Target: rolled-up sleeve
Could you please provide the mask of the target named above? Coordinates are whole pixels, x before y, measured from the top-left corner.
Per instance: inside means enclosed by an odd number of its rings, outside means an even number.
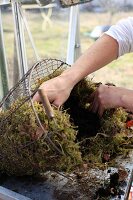
[[[117,40],[117,41],[119,45],[119,51],[118,55],[119,57],[127,53],[133,52],[133,17],[129,17],[129,18],[121,20],[115,25],[111,26],[111,28],[106,32],[104,33],[112,37],[116,40]]]

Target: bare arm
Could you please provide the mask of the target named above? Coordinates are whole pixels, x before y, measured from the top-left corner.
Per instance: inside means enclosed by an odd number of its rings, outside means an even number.
[[[95,42],[79,59],[73,64],[71,68],[61,75],[65,75],[63,76],[68,78],[66,79],[73,82],[71,83],[74,84],[74,85],[81,80],[81,79],[95,71],[103,67],[109,63],[114,60],[118,57],[118,44],[116,40],[109,36],[105,34]]]
[[[131,31],[133,26],[133,18],[132,18],[119,22],[116,26],[112,26],[110,30],[95,42],[84,54],[73,64],[71,68],[65,71],[59,76],[44,83],[40,87],[45,90],[50,102],[57,106],[61,105],[66,101],[69,96],[72,89],[81,79],[95,71],[103,67],[114,60],[119,56],[129,52],[133,52],[133,32]],[[111,87],[101,85],[92,96],[91,103],[91,108],[93,112],[98,112],[101,116],[106,108],[112,108],[123,107],[133,112],[133,91],[122,88],[110,86]],[[40,102],[40,98],[37,92],[33,98],[33,99]]]
[[[116,40],[109,36],[105,34],[102,37],[96,41],[82,56],[73,64],[71,68],[67,70],[59,76],[53,79],[43,83],[41,86],[45,91],[51,103],[56,104],[54,105],[59,106],[61,105],[66,101],[69,96],[71,91],[75,84],[81,80],[83,78],[93,72],[99,69],[117,58],[118,54],[118,44]],[[32,100],[39,101],[40,101],[40,98],[37,92]]]

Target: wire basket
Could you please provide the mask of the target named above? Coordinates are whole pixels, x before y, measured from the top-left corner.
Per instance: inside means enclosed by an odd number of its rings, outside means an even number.
[[[68,68],[69,66],[64,62],[60,60],[54,59],[46,59],[38,62],[34,65],[32,67],[23,77],[8,93],[2,100],[0,103],[0,109],[3,110],[7,109],[17,98],[23,97],[23,99],[21,103],[16,107],[12,110],[12,113],[9,113],[9,115],[2,119],[1,123],[0,121],[0,133],[2,134],[3,131],[2,128],[6,123],[11,116],[10,115],[12,114],[27,101],[31,101],[33,96],[37,91],[40,85],[38,80],[44,79],[44,78],[49,76],[49,80],[51,78],[50,75],[56,71],[59,70],[64,70]]]
[[[74,130],[69,123],[69,116],[66,115],[66,113],[55,109],[57,119],[49,121],[48,117],[47,119],[42,105],[36,102],[36,107],[32,100],[33,95],[36,93],[41,83],[47,78],[49,79],[52,78],[53,73],[67,69],[69,66],[65,62],[55,59],[46,59],[36,63],[23,77],[9,92],[3,99],[0,104],[0,110],[1,108],[0,117],[0,171],[3,171],[9,174],[21,175],[32,174],[40,172],[46,171],[46,169],[60,169],[63,161],[63,165],[67,166],[71,159],[73,163],[77,162],[73,155],[72,156],[70,150],[74,150],[74,154],[78,155],[80,159],[80,155],[77,144],[75,144],[75,140],[76,134]],[[66,143],[68,137],[70,140],[69,144]]]

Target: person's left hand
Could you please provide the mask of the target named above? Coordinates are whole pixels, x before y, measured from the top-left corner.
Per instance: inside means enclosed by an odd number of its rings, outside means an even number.
[[[96,90],[95,92],[91,94],[89,101],[91,105],[90,106],[90,110],[95,113],[98,113],[100,117],[101,116],[102,116],[105,109],[110,108],[114,108],[123,107],[121,97],[122,99],[123,94],[126,94],[124,93],[128,91],[124,88],[117,87],[113,86],[103,85],[101,84]]]

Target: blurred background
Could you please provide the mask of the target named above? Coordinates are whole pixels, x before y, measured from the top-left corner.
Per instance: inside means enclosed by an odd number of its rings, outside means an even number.
[[[46,6],[39,7],[34,1],[30,0],[22,0],[22,7],[30,29],[38,54],[42,58],[57,58],[66,61],[68,40],[69,28],[70,7],[66,8],[62,8],[59,4],[51,1],[52,3]],[[79,4],[80,12],[80,33],[81,49],[82,53],[93,44],[98,37],[112,25],[122,18],[126,18],[133,15],[133,0],[94,0],[84,4]],[[127,88],[133,88],[133,57],[132,53],[122,56],[116,61],[110,64],[106,67],[89,76],[96,81],[100,81],[103,83],[112,82],[118,86],[123,86]],[[17,64],[15,43],[14,36],[14,29],[12,13],[12,9],[10,5],[3,5],[2,8],[2,15],[4,35],[5,49],[7,60],[9,76],[9,87],[11,88],[14,84],[14,78],[13,73],[15,73],[16,68]],[[37,60],[34,54],[33,49],[30,42],[26,31],[25,30],[26,47],[26,51],[28,59],[28,67],[30,68]]]

